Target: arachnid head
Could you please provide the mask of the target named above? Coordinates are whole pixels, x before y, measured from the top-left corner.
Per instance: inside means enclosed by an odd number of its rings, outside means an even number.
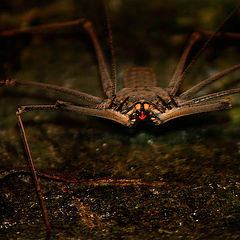
[[[138,102],[133,105],[127,112],[126,115],[128,115],[131,126],[132,126],[142,121],[149,121],[156,125],[157,125],[161,124],[161,120],[157,117],[160,113],[159,109],[157,109],[154,105],[144,101],[142,102]]]

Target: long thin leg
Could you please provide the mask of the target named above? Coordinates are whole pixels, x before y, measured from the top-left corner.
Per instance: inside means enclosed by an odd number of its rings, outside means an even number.
[[[16,113],[17,119],[22,139],[27,157],[27,163],[30,168],[33,178],[34,183],[38,198],[40,204],[43,217],[46,228],[46,230],[49,236],[51,236],[50,235],[52,231],[49,220],[45,203],[43,197],[39,181],[37,175],[35,167],[33,162],[31,153],[27,139],[25,131],[22,120],[20,114],[21,114],[21,110],[18,110]]]
[[[185,48],[183,53],[180,59],[176,69],[171,80],[170,81],[168,87],[168,92],[169,92],[171,96],[175,96],[177,93],[182,83],[185,74],[182,74],[185,72],[186,62],[190,52],[192,48],[195,44],[198,41],[204,36],[208,36],[214,33],[207,31],[199,31],[193,33],[186,47]],[[226,37],[232,39],[240,39],[240,34],[238,33],[225,32],[227,33],[218,32],[220,33],[216,33],[216,37]],[[238,65],[236,65],[231,68],[228,69],[218,74],[223,76],[233,71],[238,69]],[[219,77],[214,80],[216,80],[222,77],[220,75]],[[211,77],[207,79],[209,82]],[[212,77],[215,78],[215,75]],[[193,64],[192,62],[191,65]]]
[[[113,40],[113,36],[111,23],[108,6],[107,1],[108,0],[102,0],[104,8],[106,24],[107,24],[108,36],[108,40],[110,49],[111,57],[111,77],[113,88],[113,93],[115,96],[117,84],[117,69],[115,52]]]
[[[40,184],[37,175],[36,170],[34,165],[30,148],[28,143],[26,134],[22,120],[21,114],[31,111],[47,110],[52,111],[62,110],[71,111],[75,112],[79,114],[84,114],[92,116],[96,116],[113,120],[120,123],[124,125],[129,125],[127,117],[117,112],[111,110],[91,109],[84,107],[77,106],[70,103],[61,101],[57,101],[55,105],[37,105],[23,106],[19,107],[16,113],[17,117],[17,120],[25,150],[27,158],[27,162],[33,175],[33,178],[36,189],[37,194],[41,208],[47,233],[50,234],[52,230],[50,225],[47,211],[43,197]]]
[[[11,79],[9,80],[1,80],[0,83],[0,87],[5,85],[8,86],[25,85],[39,87],[44,89],[51,90],[65,94],[78,97],[79,98],[82,100],[88,101],[89,103],[96,104],[100,103],[104,100],[103,99],[86,93],[80,91],[67,88],[58,86],[56,85],[43,83],[30,81],[24,81],[15,79]]]
[[[95,32],[91,22],[90,23],[89,21],[84,24],[84,27],[88,33],[93,43],[96,53],[98,61],[100,75],[101,77],[103,89],[107,97],[110,98],[116,93],[115,84],[111,78],[105,61],[104,56]]]
[[[182,83],[186,73],[188,72],[191,67],[196,61],[198,58],[203,52],[207,47],[214,37],[224,35],[220,33],[220,31],[221,29],[230,18],[239,10],[240,6],[239,4],[223,21],[214,32],[211,32],[210,35],[206,41],[196,54],[192,59],[188,65],[183,70],[184,66],[185,65],[183,63],[182,73],[181,72],[181,66],[180,67],[179,71],[177,66],[176,74],[170,82],[169,91],[170,95],[175,97]],[[209,33],[210,32],[201,31],[200,33],[200,31],[198,32],[199,36],[208,35]],[[189,44],[188,46],[187,44],[186,52],[188,52],[189,53],[193,45]],[[229,33],[228,36],[231,37],[234,35],[234,38],[236,38],[236,34],[234,34]],[[181,64],[182,58],[180,60],[180,66]],[[186,62],[186,58],[185,61],[182,62],[185,63]],[[185,50],[183,54],[184,56],[185,52]],[[190,49],[187,48],[190,47]]]
[[[129,126],[129,122],[128,118],[124,115],[116,111],[109,109],[101,109],[85,107],[80,106],[72,104],[73,103],[62,101],[57,101],[56,104],[52,105],[34,105],[22,106],[18,109],[21,109],[21,113],[23,113],[31,111],[35,111],[44,110],[55,111],[59,110],[60,111],[69,111],[74,112],[78,114],[92,116],[108,119],[119,123],[126,126]]]
[[[44,25],[25,28],[20,29],[16,29],[0,32],[0,37],[11,37],[19,34],[30,33],[32,34],[37,33],[42,33],[51,30],[66,27],[71,27],[71,26],[83,24],[84,29],[85,29],[89,36],[94,46],[98,61],[98,65],[102,83],[104,92],[108,98],[110,98],[115,94],[116,90],[115,84],[111,78],[108,70],[100,44],[93,27],[91,23],[91,22],[86,19],[83,18],[78,20],[59,23],[45,24]]]
[[[240,68],[240,64],[238,64],[236,65],[226,69],[225,70],[221,72],[211,76],[205,80],[204,80],[186,91],[182,93],[179,97],[183,100],[191,99],[195,94],[210,84],[219,79],[220,79],[226,75],[230,73],[239,69]]]
[[[196,104],[203,103],[207,101],[216,100],[214,99],[220,98],[231,95],[240,93],[240,88],[235,88],[237,89],[232,89],[218,92],[206,95],[199,97],[194,98],[186,101],[182,101],[181,103],[181,97],[180,100],[179,105],[182,106],[187,105],[191,105]]]
[[[45,203],[43,197],[41,188],[39,180],[37,176],[37,173],[34,165],[30,148],[28,142],[26,134],[22,120],[21,115],[22,113],[35,110],[49,110],[53,111],[58,110],[57,106],[55,105],[37,105],[33,106],[23,106],[18,108],[16,114],[21,136],[23,142],[26,155],[26,160],[32,174],[35,187],[40,205],[44,222],[46,227],[47,234],[47,238],[50,237],[52,230],[50,224],[48,215]]]
[[[72,26],[81,24],[87,21],[85,18],[82,18],[77,20],[64,22],[56,23],[45,24],[38,26],[29,27],[17,29],[8,30],[0,32],[0,37],[11,37],[17,35],[26,33],[29,34],[40,34],[45,33],[50,30],[59,29],[60,29],[64,27],[70,27]]]
[[[168,86],[170,94],[173,90],[174,89],[179,87],[177,86],[181,83],[178,83],[178,79],[181,74],[182,74],[186,64],[187,59],[191,50],[194,45],[199,39],[201,37],[199,33],[198,32],[194,32],[191,36],[189,41],[182,54],[172,78],[171,79]]]
[[[189,41],[182,54],[172,78],[169,83],[168,87],[171,89],[173,88],[176,83],[176,82],[179,77],[183,72],[186,64],[187,59],[192,48],[196,42],[200,40],[203,36],[210,36],[214,32],[201,30],[197,32],[194,32],[191,36]],[[225,32],[218,32],[217,34],[216,32],[216,37],[221,38],[235,39],[239,40],[240,39],[240,35],[239,33]]]

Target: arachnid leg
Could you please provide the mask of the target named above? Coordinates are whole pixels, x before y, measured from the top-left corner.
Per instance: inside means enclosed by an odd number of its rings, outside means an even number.
[[[89,108],[75,105],[71,103],[61,101],[57,101],[56,106],[61,109],[74,112],[78,114],[82,114],[92,116],[94,116],[107,119],[112,120],[126,126],[130,126],[129,118],[119,112],[113,110],[107,109],[104,110],[102,109]]]
[[[45,33],[48,31],[56,29],[61,29],[65,27],[70,27],[72,26],[81,24],[87,21],[85,18],[80,18],[82,19],[76,19],[78,20],[64,22],[56,23],[45,24],[38,26],[27,27],[19,29],[5,30],[7,31],[0,32],[0,37],[12,37],[16,35],[28,33],[26,34],[40,34]]]
[[[185,74],[189,71],[190,67],[194,64],[197,59],[202,53],[206,48],[212,40],[213,38],[218,37],[225,37],[234,39],[238,39],[240,38],[240,34],[236,33],[220,33],[221,29],[228,20],[239,10],[240,6],[240,5],[234,9],[224,20],[214,32],[204,31],[200,31],[193,33],[191,37],[189,42],[184,50],[176,69],[171,80],[170,81],[168,86],[168,90],[171,96],[176,96],[179,90],[184,79]],[[186,67],[186,62],[190,52],[192,48],[198,40],[202,38],[204,36],[209,36],[208,38],[203,45],[192,59],[188,65]]]
[[[175,96],[180,88],[184,78],[184,74],[186,67],[189,68],[186,64],[187,59],[193,47],[203,36],[207,36],[213,34],[212,32],[203,31],[199,31],[192,34],[188,43],[184,50],[184,51],[178,63],[175,71],[172,78],[171,79],[168,86],[168,90],[171,96]],[[240,64],[238,64],[223,71],[217,74],[212,76],[205,80],[201,82],[201,86],[200,84],[197,85],[199,90],[197,90],[197,87],[194,88],[194,93],[211,83],[236,70],[240,68]],[[226,37],[236,39],[240,39],[240,34],[236,33],[222,33],[220,32],[216,34],[216,37]],[[186,95],[184,92],[184,97],[187,98],[189,93],[189,95],[193,96],[189,89]]]
[[[91,23],[91,22],[84,18],[77,20],[59,23],[46,24],[38,26],[29,27],[20,29],[7,30],[7,31],[0,32],[0,37],[12,37],[16,35],[29,33],[30,34],[37,34],[46,33],[47,31],[69,27],[77,25],[83,25],[83,26],[90,38],[94,46],[98,62],[98,66],[104,92],[108,98],[111,98],[116,92],[116,83],[114,83],[110,76],[109,70],[108,70],[100,44],[93,27]]]
[[[110,76],[109,70],[107,68],[106,62],[99,42],[93,27],[91,22],[89,21],[87,21],[83,26],[89,35],[94,46],[98,61],[99,71],[101,77],[103,89],[106,96],[109,98],[116,94],[116,87],[112,80]]]
[[[175,71],[172,78],[171,79],[168,86],[169,92],[172,94],[170,95],[174,95],[173,92],[174,94],[176,90],[174,89],[178,89],[180,84],[179,78],[183,72],[186,64],[186,62],[191,50],[195,44],[201,37],[201,36],[198,32],[194,32],[191,36],[182,54],[178,63]]]
[[[25,151],[27,164],[29,167],[33,176],[33,179],[38,198],[41,208],[43,218],[46,228],[47,233],[50,235],[52,231],[50,224],[48,215],[45,203],[43,197],[40,184],[33,161],[31,151],[28,142],[26,134],[22,120],[21,115],[23,112],[28,111],[44,109],[46,107],[47,110],[56,110],[56,109],[55,105],[49,105],[44,107],[42,106],[32,106],[28,109],[27,107],[19,107],[16,113],[18,123]]]
[[[98,104],[102,102],[103,100],[102,98],[91,95],[80,91],[67,88],[58,86],[56,85],[38,82],[28,81],[24,81],[16,79],[9,79],[7,80],[0,80],[0,87],[3,86],[22,86],[31,86],[41,88],[45,90],[49,90],[62,93],[66,95],[74,96],[81,100],[87,101],[88,102],[92,104]]]
[[[79,114],[83,114],[91,116],[95,116],[112,120],[120,123],[123,125],[130,126],[129,121],[127,117],[115,111],[111,110],[94,109],[85,107],[81,107],[70,103],[61,101],[57,101],[55,105],[38,105],[22,106],[18,108],[16,113],[17,117],[17,120],[25,150],[27,158],[27,165],[29,166],[33,176],[33,180],[36,188],[37,194],[41,207],[42,213],[46,227],[47,232],[50,234],[52,230],[50,225],[46,207],[44,202],[40,185],[36,172],[32,157],[31,151],[29,146],[26,134],[22,120],[21,114],[31,111],[38,111],[42,110],[49,111],[55,111],[62,110],[71,111]]]
[[[213,75],[197,84],[189,89],[183,92],[179,97],[183,100],[187,100],[192,98],[201,90],[215,81],[216,81],[221,78],[230,73],[239,69],[240,69],[240,64],[238,64],[233,66],[229,68],[228,68],[221,72]],[[234,92],[234,89],[233,90]]]
[[[193,105],[203,103],[209,101],[216,100],[214,99],[220,98],[231,95],[235,94],[240,93],[240,88],[235,88],[237,89],[232,89],[218,92],[202,96],[191,99],[186,101],[182,101],[184,99],[180,98],[179,97],[180,102],[180,106],[189,105]]]

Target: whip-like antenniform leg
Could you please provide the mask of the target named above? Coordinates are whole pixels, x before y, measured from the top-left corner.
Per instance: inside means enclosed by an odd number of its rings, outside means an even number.
[[[102,102],[103,100],[102,98],[91,95],[80,91],[67,88],[51,84],[43,83],[40,82],[26,81],[15,79],[11,79],[7,80],[1,80],[0,83],[0,87],[3,86],[29,86],[41,88],[47,90],[58,92],[63,94],[76,97],[80,100],[86,101],[91,104],[98,104]]]
[[[172,96],[176,93],[175,92],[179,89],[179,85],[182,83],[179,80],[179,78],[183,72],[186,64],[187,59],[191,50],[194,45],[199,39],[201,37],[198,32],[194,32],[191,36],[189,41],[182,54],[172,78],[171,79],[168,86],[169,92]]]
[[[214,37],[221,36],[223,35],[234,38],[238,38],[236,37],[240,38],[240,34],[232,34],[231,33],[225,34],[221,34],[220,30],[231,17],[239,10],[240,6],[239,4],[224,20],[214,32],[210,32],[210,35],[209,34],[209,32],[201,31],[192,34],[192,35],[189,42],[182,55],[178,64],[175,72],[169,84],[168,89],[169,92],[172,97],[176,96],[179,90],[184,79],[185,74],[186,74],[197,59],[207,47]],[[197,41],[200,37],[204,36],[205,35],[209,36],[201,48],[199,50],[187,66],[185,66],[187,59],[188,56],[193,46]]]
[[[6,31],[0,33],[0,37],[11,37],[20,34],[28,33],[31,34],[41,34],[54,29],[58,29],[66,27],[69,27],[77,25],[83,25],[84,28],[88,34],[94,46],[98,62],[99,71],[102,82],[104,92],[107,97],[110,98],[115,94],[116,89],[115,84],[111,78],[109,71],[107,67],[101,47],[91,22],[86,19],[83,18],[78,20],[60,23],[45,24],[45,25],[31,27]]]

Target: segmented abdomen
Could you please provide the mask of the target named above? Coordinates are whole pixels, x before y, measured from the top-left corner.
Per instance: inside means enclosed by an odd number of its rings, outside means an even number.
[[[125,88],[132,88],[155,87],[157,86],[157,82],[156,75],[152,68],[150,67],[135,67],[133,68],[128,68],[125,73],[124,76],[123,83]]]

